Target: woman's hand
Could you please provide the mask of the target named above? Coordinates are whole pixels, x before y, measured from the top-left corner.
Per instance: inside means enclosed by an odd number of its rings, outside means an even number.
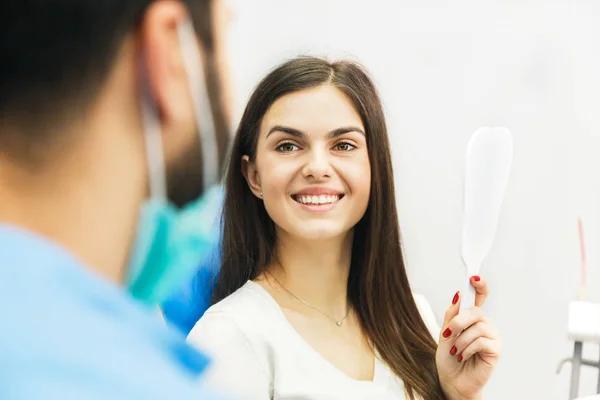
[[[499,335],[482,313],[481,308],[488,294],[487,283],[478,276],[470,278],[471,285],[476,289],[475,306],[459,314],[459,309],[461,298],[458,291],[454,297],[451,305],[446,312],[436,355],[436,363],[441,386],[448,400],[468,400],[481,398],[483,388],[488,381],[500,356],[501,350],[501,341]]]

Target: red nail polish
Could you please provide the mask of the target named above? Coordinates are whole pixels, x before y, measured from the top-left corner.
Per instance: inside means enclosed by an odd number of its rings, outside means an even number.
[[[447,328],[443,333],[443,337],[446,338],[450,337],[452,333],[453,332],[449,329],[451,328]]]
[[[456,292],[456,293],[453,298],[452,303],[454,305],[458,302],[459,296],[459,292]]]
[[[456,346],[453,346],[450,351],[450,355],[452,356],[456,355],[457,351],[457,350]]]
[[[461,355],[458,356],[458,361],[459,363],[463,361],[463,356]]]
[[[479,282],[481,280],[480,276],[475,275],[475,276],[472,277],[472,278],[475,282]]]

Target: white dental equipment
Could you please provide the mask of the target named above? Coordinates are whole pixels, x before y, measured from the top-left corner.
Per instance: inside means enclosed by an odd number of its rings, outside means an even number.
[[[573,357],[564,359],[560,361],[557,371],[559,373],[563,365],[567,362],[571,362],[571,371],[569,399],[576,399],[579,393],[580,379],[580,372],[581,366],[593,367],[598,368],[598,374],[597,393],[600,394],[600,358],[596,361],[583,358],[583,342],[600,344],[600,304],[585,301],[586,276],[586,250],[582,220],[578,217],[578,229],[580,245],[581,263],[581,280],[578,297],[578,301],[573,301],[569,304],[567,333],[568,339],[574,342],[574,348]],[[600,399],[600,395],[596,398]]]

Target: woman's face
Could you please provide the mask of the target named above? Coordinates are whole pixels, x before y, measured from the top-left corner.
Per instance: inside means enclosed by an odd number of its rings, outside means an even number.
[[[344,235],[354,227],[365,213],[369,201],[371,178],[370,165],[363,124],[351,101],[344,93],[332,86],[325,85],[320,87],[294,92],[281,97],[272,105],[265,115],[260,126],[256,157],[252,163],[244,156],[244,174],[253,193],[264,201],[266,210],[279,229],[292,236],[305,239],[320,240]]]

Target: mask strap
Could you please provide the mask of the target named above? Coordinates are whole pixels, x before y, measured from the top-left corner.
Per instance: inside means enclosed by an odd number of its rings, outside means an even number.
[[[203,159],[203,184],[205,188],[209,187],[219,182],[219,155],[216,138],[216,131],[213,119],[212,110],[206,87],[204,70],[196,35],[192,22],[189,20],[178,25],[178,32],[184,66],[188,74],[192,99],[194,104],[195,117],[200,137]]]
[[[150,198],[153,198],[162,200],[167,198],[166,175],[163,147],[160,124],[156,107],[149,92],[146,82],[142,82],[143,91],[141,97],[142,117],[144,128],[147,162],[149,177]]]

